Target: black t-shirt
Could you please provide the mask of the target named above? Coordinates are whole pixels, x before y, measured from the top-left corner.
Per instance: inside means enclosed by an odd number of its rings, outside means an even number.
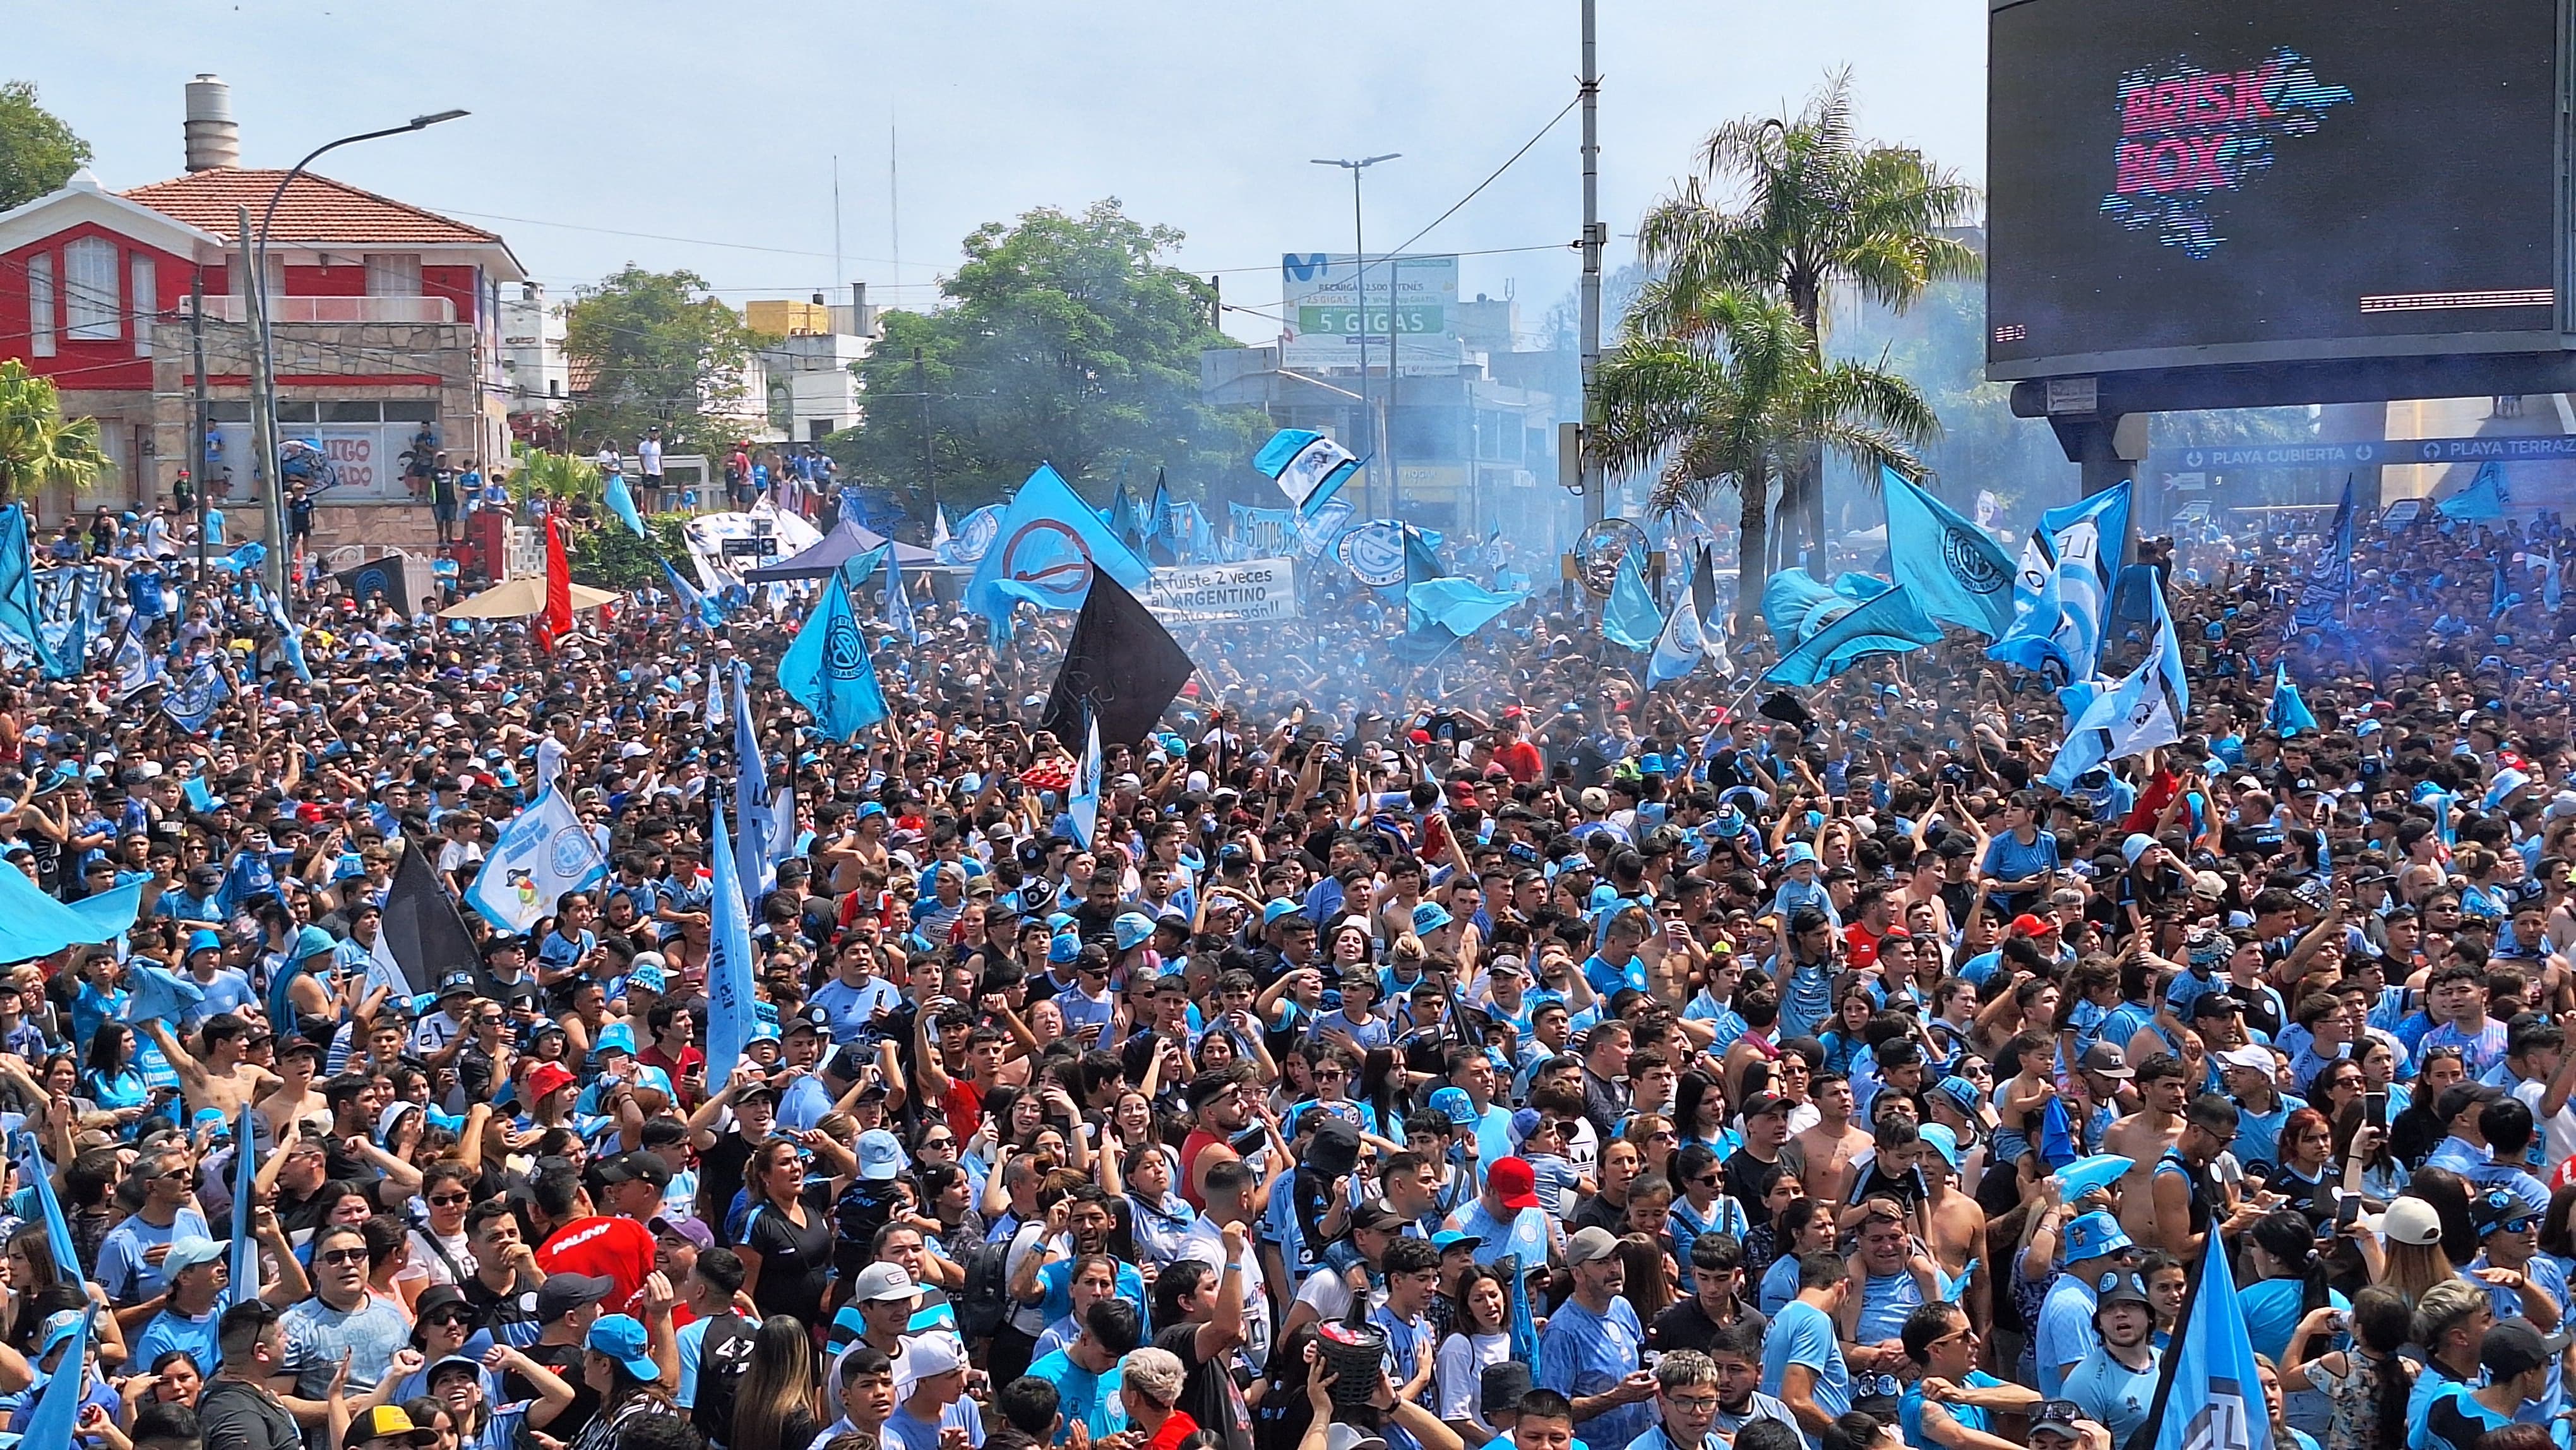
[[[1227,1450],[1252,1450],[1253,1438],[1250,1408],[1227,1363],[1232,1352],[1211,1361],[1202,1361],[1197,1355],[1197,1325],[1184,1323],[1163,1328],[1155,1337],[1155,1345],[1173,1354],[1185,1366],[1186,1374],[1178,1407],[1205,1431],[1219,1436]]]
[[[749,1214],[740,1246],[760,1255],[760,1268],[752,1296],[764,1316],[785,1314],[811,1325],[827,1322],[822,1303],[835,1269],[831,1185],[827,1182],[807,1185],[800,1200],[805,1222],[800,1226],[780,1206],[758,1206]]]
[[[217,1379],[206,1384],[197,1407],[205,1450],[302,1450],[302,1436],[291,1413],[273,1395],[245,1382]]]
[[[491,1333],[496,1341],[513,1345],[534,1339],[537,1329],[528,1328],[516,1333],[509,1332],[516,1326],[536,1326],[535,1290],[496,1291],[487,1286],[478,1276],[469,1275],[460,1281],[459,1287],[474,1313],[477,1326]]]
[[[1753,1155],[1746,1149],[1739,1148],[1726,1159],[1724,1166],[1725,1191],[1740,1204],[1760,1204],[1766,1200],[1771,1186],[1784,1170],[1778,1159],[1766,1162]]]
[[[717,1141],[699,1154],[699,1192],[697,1202],[699,1218],[716,1232],[720,1242],[727,1242],[725,1220],[735,1195],[742,1188],[744,1170],[756,1145],[745,1138],[737,1124],[718,1135]]]
[[[1709,1317],[1694,1293],[1680,1300],[1657,1315],[1649,1328],[1647,1348],[1662,1353],[1685,1349],[1706,1352],[1724,1328]],[[1768,1319],[1753,1305],[1738,1300],[1738,1323],[1751,1323],[1758,1334],[1767,1332]]]
[[[579,1343],[556,1345],[537,1343],[524,1347],[521,1353],[559,1375],[573,1389],[573,1400],[546,1428],[548,1433],[568,1443],[589,1423],[601,1403],[601,1396],[583,1380],[584,1349]],[[504,1391],[513,1403],[537,1398],[536,1387],[514,1372],[504,1372]]]

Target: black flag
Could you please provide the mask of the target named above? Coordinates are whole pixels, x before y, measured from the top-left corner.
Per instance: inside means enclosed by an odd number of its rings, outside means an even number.
[[[496,987],[484,973],[482,957],[454,901],[416,845],[406,840],[383,906],[380,929],[386,945],[415,994],[434,992],[440,976],[460,968],[473,972],[481,995],[497,996]]]
[[[1074,746],[1084,738],[1084,710],[1096,715],[1103,744],[1135,745],[1144,739],[1194,670],[1193,661],[1143,605],[1104,571],[1097,571],[1068,642],[1065,659],[1046,702],[1043,723],[1061,741]]]

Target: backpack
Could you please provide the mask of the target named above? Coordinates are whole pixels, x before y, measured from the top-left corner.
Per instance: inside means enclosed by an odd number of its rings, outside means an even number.
[[[729,1313],[709,1321],[702,1340],[694,1405],[689,1413],[692,1425],[719,1445],[732,1433],[736,1398],[740,1381],[749,1367],[754,1341],[752,1328],[740,1315]]]
[[[954,1301],[959,1330],[968,1343],[990,1338],[999,1331],[1015,1303],[1008,1291],[1007,1265],[1011,1246],[1011,1236],[978,1245],[965,1256],[963,1288]]]

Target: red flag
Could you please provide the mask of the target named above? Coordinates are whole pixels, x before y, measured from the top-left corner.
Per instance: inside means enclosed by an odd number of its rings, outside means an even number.
[[[540,638],[550,652],[556,641],[572,632],[573,618],[568,563],[558,520],[550,513],[546,520],[546,605],[540,620]]]

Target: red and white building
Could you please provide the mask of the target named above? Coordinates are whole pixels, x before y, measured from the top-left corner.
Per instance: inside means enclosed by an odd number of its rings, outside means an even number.
[[[193,453],[192,287],[202,284],[204,349],[211,419],[209,473],[232,539],[258,535],[262,523],[249,421],[250,336],[239,238],[244,207],[255,230],[287,173],[241,167],[221,84],[203,76],[190,89],[187,174],[122,192],[109,191],[85,170],[60,190],[0,214],[0,352],[55,380],[67,415],[97,419],[111,466],[80,490],[54,488],[31,502],[44,528],[97,509],[162,506]],[[509,390],[502,368],[500,292],[526,281],[525,270],[497,234],[308,172],[289,186],[268,228],[266,298],[274,344],[280,439],[312,440],[338,463],[341,484],[317,499],[317,543],[427,544],[434,536],[426,505],[407,488],[401,456],[426,429],[454,466],[507,457]]]

